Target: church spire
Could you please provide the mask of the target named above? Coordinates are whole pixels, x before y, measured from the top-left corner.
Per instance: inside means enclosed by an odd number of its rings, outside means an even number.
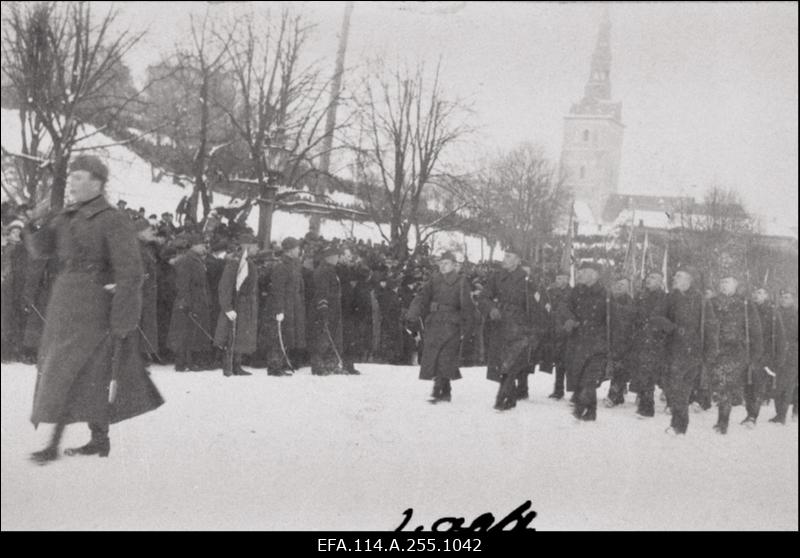
[[[610,34],[611,30],[610,14],[607,4],[603,9],[603,13],[596,44],[592,57],[590,73],[588,81],[585,88],[585,98],[597,100],[611,100],[610,68],[611,64]]]

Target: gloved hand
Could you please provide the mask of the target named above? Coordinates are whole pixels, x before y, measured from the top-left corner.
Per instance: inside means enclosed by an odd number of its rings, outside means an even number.
[[[490,311],[489,315],[491,320],[498,320],[501,318],[501,314],[499,310],[496,308],[492,308]]]
[[[278,313],[275,318],[277,322],[281,322],[284,321],[285,315],[284,317],[284,313]]]
[[[237,317],[237,315],[236,311],[232,310],[228,311],[225,314],[230,321],[235,321]]]

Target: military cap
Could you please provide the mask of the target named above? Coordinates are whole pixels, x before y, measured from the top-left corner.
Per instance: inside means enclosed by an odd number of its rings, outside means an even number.
[[[72,160],[69,168],[70,172],[75,171],[86,171],[92,174],[97,179],[103,182],[107,181],[109,172],[107,166],[101,161],[99,157],[92,155],[79,155]]]
[[[453,262],[453,263],[457,263],[457,260],[454,254],[450,251],[445,251],[440,255],[438,259],[441,260],[449,260]]]
[[[337,246],[333,245],[329,245],[319,250],[319,257],[324,259],[325,258],[330,257],[334,255],[341,255],[341,250]]]
[[[290,236],[283,239],[281,243],[281,247],[283,251],[288,251],[300,246],[301,245],[299,240],[295,238]]]

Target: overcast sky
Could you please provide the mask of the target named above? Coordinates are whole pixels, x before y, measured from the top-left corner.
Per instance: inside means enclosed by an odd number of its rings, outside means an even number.
[[[626,192],[700,196],[709,183],[739,189],[750,211],[797,224],[798,156],[798,6],[794,3],[611,3],[612,97],[623,103],[624,133],[620,190]],[[522,3],[432,2],[425,5],[409,2],[355,3],[346,66],[357,67],[375,53],[413,64],[418,58],[434,63],[440,54],[443,58],[446,90],[473,103],[478,133],[470,149],[490,152],[527,141],[543,146],[549,156],[557,158],[561,147],[563,116],[582,95],[603,5],[596,3]],[[121,12],[120,24],[149,31],[128,62],[138,78],[177,41],[186,40],[190,14],[204,14],[207,2],[116,2]],[[344,2],[296,3],[318,25],[311,53],[332,71]],[[267,10],[263,3],[231,2],[213,5],[210,13],[224,17],[228,11]]]

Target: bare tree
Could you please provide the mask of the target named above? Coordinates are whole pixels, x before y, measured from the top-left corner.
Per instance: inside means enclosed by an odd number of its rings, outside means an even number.
[[[564,184],[564,180],[557,170],[558,166],[544,157],[542,149],[530,144],[522,144],[490,163],[487,169],[480,173],[477,182],[480,213],[478,220],[486,226],[484,235],[491,241],[497,239],[516,246],[527,257],[538,261],[541,257],[541,250],[544,243],[553,233],[568,206],[570,193]]]
[[[315,63],[304,65],[303,56],[312,27],[306,24],[302,16],[285,7],[275,19],[268,14],[264,23],[251,15],[236,22],[226,29],[226,34],[235,38],[226,44],[225,68],[233,78],[237,87],[233,104],[220,103],[248,157],[247,173],[258,189],[255,195],[264,196],[267,187],[276,183],[289,187],[297,187],[309,173],[316,172],[317,160],[327,152],[318,148],[324,139],[346,125],[344,121],[332,129],[325,131],[324,122],[329,104],[337,101],[336,95],[331,97],[329,103],[323,102],[329,84],[320,79],[320,72]],[[224,40],[221,34],[217,33],[218,40]]]
[[[89,2],[47,2],[34,4],[14,3],[8,7],[8,15],[3,22],[3,71],[16,90],[25,95],[26,103],[50,138],[53,182],[51,186],[50,203],[54,208],[63,207],[68,163],[71,155],[79,142],[95,132],[81,136],[81,116],[87,114],[91,107],[101,107],[108,112],[107,121],[119,114],[134,100],[133,96],[121,99],[115,94],[109,94],[109,88],[119,76],[123,57],[144,35],[124,32],[113,38],[109,33],[118,13],[112,9],[95,23]]]
[[[466,123],[467,107],[460,102],[445,98],[440,83],[441,61],[428,81],[422,63],[414,71],[404,70],[390,71],[379,60],[368,73],[356,101],[359,143],[349,146],[356,152],[362,180],[368,181],[367,196],[367,207],[385,239],[395,248],[398,258],[406,257],[409,231],[421,225],[420,217],[425,201],[424,195],[444,174],[441,169],[443,152],[471,131]],[[390,230],[388,236],[380,226],[388,216]]]

